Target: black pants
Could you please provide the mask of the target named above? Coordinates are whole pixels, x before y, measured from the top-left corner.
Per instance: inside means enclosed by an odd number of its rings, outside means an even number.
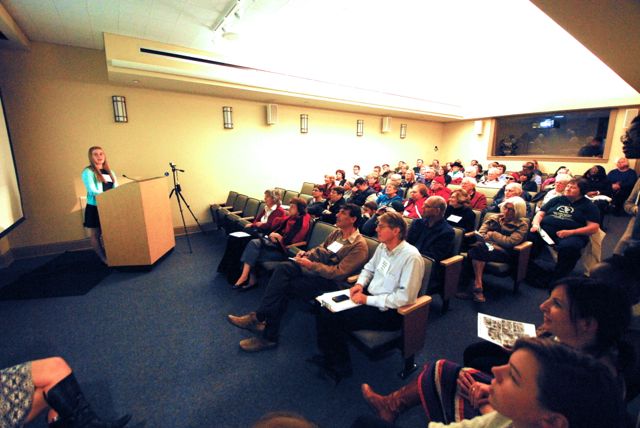
[[[581,256],[582,249],[588,244],[588,236],[570,236],[566,238],[559,238],[553,233],[549,233],[550,237],[555,241],[555,248],[558,254],[558,258],[551,280],[559,279],[570,274]],[[539,233],[529,233],[529,238],[533,243],[533,247],[531,260],[538,256],[542,250],[547,245],[541,237]]]
[[[258,320],[267,322],[264,333],[265,340],[277,341],[281,320],[287,309],[288,301],[290,297],[299,297],[305,300],[310,300],[326,292],[339,290],[337,284],[331,280],[315,275],[304,274],[301,268],[295,262],[287,261],[278,264],[268,283],[260,305],[256,312]]]
[[[474,368],[490,375],[492,374],[491,369],[493,367],[504,365],[508,363],[511,353],[502,347],[487,341],[482,341],[469,345],[464,351],[463,357],[464,361],[464,366]]]
[[[334,313],[324,308],[319,311],[316,317],[317,343],[320,350],[334,367],[345,367],[350,365],[350,359],[347,342],[349,332],[363,329],[372,330],[392,331],[400,329],[402,325],[402,316],[395,310],[380,311],[377,307],[362,305],[357,307],[340,312]]]

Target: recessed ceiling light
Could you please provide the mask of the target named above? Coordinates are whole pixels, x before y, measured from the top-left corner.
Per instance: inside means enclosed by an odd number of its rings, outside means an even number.
[[[232,32],[224,32],[222,36],[225,40],[233,41],[234,40],[238,40],[240,36],[238,33]]]

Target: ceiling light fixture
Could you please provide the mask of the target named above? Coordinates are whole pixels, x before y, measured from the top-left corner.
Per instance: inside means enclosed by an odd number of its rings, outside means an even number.
[[[239,37],[238,33],[231,31],[231,27],[239,21],[244,14],[244,10],[249,2],[254,0],[235,0],[225,12],[221,14],[210,28],[214,35],[214,39],[220,33],[223,38],[227,40],[235,40]]]

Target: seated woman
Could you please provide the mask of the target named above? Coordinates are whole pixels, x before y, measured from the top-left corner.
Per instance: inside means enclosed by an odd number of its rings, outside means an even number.
[[[564,278],[556,282],[549,298],[539,306],[543,314],[543,323],[538,329],[539,335],[553,337],[558,341],[574,349],[591,355],[603,363],[618,380],[616,398],[622,400],[624,388],[619,375],[628,363],[627,347],[621,343],[622,336],[629,325],[631,317],[631,306],[627,293],[619,284],[607,283],[583,277],[577,278]],[[434,363],[427,364],[417,380],[387,396],[379,396],[366,384],[361,385],[364,399],[377,411],[379,417],[392,423],[402,411],[421,403],[429,420],[447,423],[475,417],[493,410],[487,401],[490,391],[491,375],[473,368],[465,368],[446,360],[439,360]],[[512,352],[489,342],[483,342],[472,346],[474,352],[465,351],[465,362],[474,362],[477,358],[491,356],[490,365],[483,361],[484,367],[506,364]],[[598,426],[620,426],[606,423]]]
[[[553,175],[549,176],[546,180],[543,181],[540,187],[541,192],[547,188],[547,187],[552,185],[555,183],[556,177],[560,174],[566,174],[571,175],[571,174],[570,170],[566,167],[564,166],[560,166]]]
[[[78,427],[115,428],[125,427],[128,423],[132,416],[126,415],[115,421],[105,421],[97,417],[86,400],[79,386],[71,369],[65,360],[59,357],[52,357],[28,362],[0,370],[0,426],[9,428],[20,427],[32,421],[47,408],[49,408],[47,419],[50,428],[74,428]]]
[[[424,203],[428,196],[428,190],[426,185],[419,183],[413,186],[408,192],[410,197],[403,202],[404,207],[403,214],[406,218],[407,217],[415,219],[418,218],[422,218],[422,212]]]
[[[240,259],[243,264],[242,272],[235,284],[233,288],[240,289],[248,289],[257,285],[257,279],[253,271],[253,267],[259,262],[270,261],[283,261],[287,259],[286,246],[294,243],[303,241],[306,237],[310,227],[311,221],[311,217],[306,211],[306,202],[300,198],[292,198],[290,202],[288,216],[278,218],[274,221],[273,230],[268,236],[268,238],[257,238],[250,241],[245,248]]]
[[[454,190],[448,199],[448,205],[444,215],[444,217],[451,226],[462,228],[466,232],[471,232],[475,230],[475,214],[469,206],[470,204],[470,199],[468,193],[462,189]]]
[[[335,171],[335,186],[344,186],[345,181],[346,183],[346,177],[345,179],[346,172],[343,170],[339,169]]]
[[[245,226],[245,228],[254,228],[257,232],[268,233],[273,229],[275,219],[284,216],[285,212],[281,205],[281,198],[282,196],[280,191],[276,189],[267,189],[264,193],[264,199],[265,205],[262,211],[255,217],[253,221]]]
[[[530,171],[523,170],[518,173],[518,180],[520,183],[524,192],[531,192],[535,193],[539,190],[537,184],[534,180],[534,172]]]
[[[367,201],[362,207],[362,214],[358,227],[359,232],[366,236],[372,237],[375,236],[375,230],[376,224],[375,219],[373,222],[369,222],[376,214],[378,207],[375,201]]]
[[[457,293],[457,297],[463,299],[472,297],[475,302],[482,303],[486,301],[483,292],[482,276],[487,262],[509,262],[512,257],[512,248],[526,240],[528,229],[528,222],[524,219],[526,215],[526,202],[518,196],[506,199],[500,206],[500,214],[488,216],[479,229],[478,241],[469,248],[468,257],[473,268],[474,276],[474,284],[471,295],[466,292]]]
[[[381,191],[382,187],[379,181],[378,175],[376,173],[372,173],[367,176],[367,182],[369,186],[370,187],[377,193]]]
[[[401,182],[401,187],[409,189],[415,185],[416,183],[416,179],[415,172],[411,169],[410,169],[405,172],[404,178]]]
[[[607,177],[604,167],[595,164],[593,167],[586,171],[583,178],[587,179],[588,185],[586,196],[598,207],[600,214],[600,219],[599,223],[602,227],[602,221],[610,203],[613,190],[612,189],[611,183]],[[605,196],[608,198],[601,198],[601,196]]]

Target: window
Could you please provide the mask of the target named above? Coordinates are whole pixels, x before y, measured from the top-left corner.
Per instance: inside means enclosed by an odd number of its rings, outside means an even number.
[[[491,156],[530,156],[543,157],[547,156],[560,157],[596,157],[600,158],[607,157],[608,151],[607,142],[611,140],[611,134],[614,128],[616,109],[599,109],[565,112],[556,112],[522,116],[496,118],[495,136]]]

